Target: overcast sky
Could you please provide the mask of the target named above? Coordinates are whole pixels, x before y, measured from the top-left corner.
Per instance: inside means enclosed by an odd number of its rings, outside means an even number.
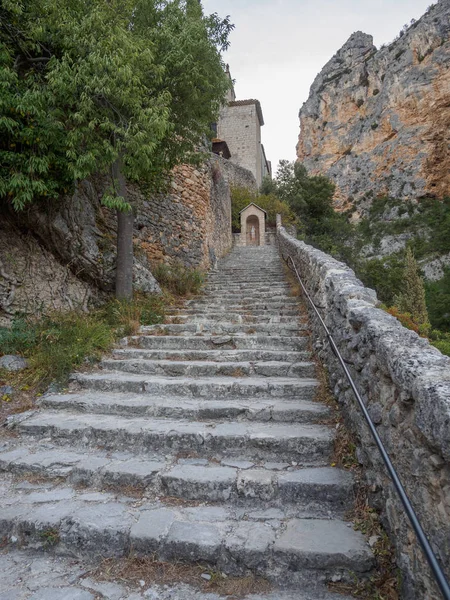
[[[217,12],[222,17],[229,15],[236,28],[231,35],[231,45],[224,57],[236,82],[235,88],[237,99],[257,98],[261,101],[265,123],[262,133],[266,154],[275,169],[280,159],[294,160],[299,130],[298,111],[308,96],[310,87],[316,75],[353,32],[360,30],[373,36],[375,46],[391,42],[405,24],[421,17],[432,0],[203,0],[205,13]]]

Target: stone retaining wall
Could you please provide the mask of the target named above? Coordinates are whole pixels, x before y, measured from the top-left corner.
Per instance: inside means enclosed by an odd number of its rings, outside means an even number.
[[[158,195],[140,202],[135,225],[135,245],[143,251],[150,263],[161,262],[179,262],[189,267],[209,268],[211,261],[224,255],[232,246],[230,189],[223,169],[217,157],[213,154],[210,159],[198,168],[190,165],[182,165],[174,170],[170,193]]]
[[[255,177],[251,171],[245,168],[235,164],[229,160],[222,157],[216,156],[215,162],[220,169],[229,185],[232,187],[246,188],[253,191],[257,191],[258,187]]]
[[[411,501],[438,557],[446,572],[450,577],[450,360],[415,333],[404,328],[397,319],[377,307],[376,293],[363,286],[350,268],[326,254],[290,236],[278,222],[277,234],[279,246],[284,257],[292,256],[313,300],[320,310],[345,360]],[[316,350],[327,368],[331,386],[343,412],[347,424],[357,439],[357,456],[364,469],[370,492],[370,502],[381,511],[384,524],[396,548],[398,564],[403,573],[403,598],[410,600],[433,600],[441,597],[431,577],[430,572],[366,424],[340,367],[331,351],[318,320],[312,316],[311,321]]]

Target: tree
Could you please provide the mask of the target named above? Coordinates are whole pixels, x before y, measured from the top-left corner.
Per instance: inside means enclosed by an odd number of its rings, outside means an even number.
[[[110,0],[106,2],[88,2],[84,0],[36,0],[23,4],[17,0],[7,0],[2,3],[1,48],[9,78],[7,85],[10,98],[17,107],[32,94],[39,94],[42,124],[50,120],[55,131],[42,153],[47,156],[37,156],[34,148],[24,154],[23,147],[12,146],[17,127],[6,121],[0,123],[8,133],[9,154],[22,156],[13,169],[2,173],[0,196],[9,200],[16,210],[39,198],[47,189],[55,198],[69,177],[76,181],[97,172],[108,173],[111,183],[102,200],[104,204],[118,211],[118,253],[116,283],[116,296],[129,299],[132,294],[133,232],[133,209],[127,194],[125,180],[147,182],[147,189],[159,191],[175,165],[191,160],[208,133],[229,85],[220,54],[228,45],[228,36],[232,28],[228,18],[221,20],[216,14],[205,17],[199,0]],[[54,171],[50,152],[61,158],[61,173]],[[36,157],[41,160],[36,168]]]
[[[284,201],[288,203],[300,220],[303,231],[307,238],[312,238],[319,235],[327,234],[334,225],[334,220],[338,218],[333,211],[332,201],[335,188],[334,184],[326,176],[309,176],[304,165],[281,159],[274,184],[275,183],[277,195]]]
[[[271,193],[267,194],[263,193],[258,194],[257,192],[244,187],[233,187],[231,191],[232,211],[232,226],[234,231],[240,231],[241,227],[240,212],[251,202],[255,203],[267,213],[266,222],[268,226],[276,226],[276,215],[281,214],[283,225],[296,225],[297,220],[289,205],[278,198],[275,194]]]
[[[413,321],[426,333],[429,328],[429,321],[425,297],[425,289],[423,281],[420,276],[418,266],[411,249],[408,247],[406,251],[403,277],[402,290],[399,295],[395,298],[395,303],[401,312],[410,314]]]

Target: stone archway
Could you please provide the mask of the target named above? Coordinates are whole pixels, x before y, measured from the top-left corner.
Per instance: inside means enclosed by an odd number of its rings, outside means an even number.
[[[260,225],[258,216],[254,215],[249,215],[246,220],[246,246],[260,246]]]

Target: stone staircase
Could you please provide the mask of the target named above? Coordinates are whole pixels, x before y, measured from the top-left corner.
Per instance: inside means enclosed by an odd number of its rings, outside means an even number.
[[[373,557],[365,538],[343,519],[353,500],[352,474],[329,466],[333,449],[333,429],[325,424],[330,414],[327,406],[317,401],[318,384],[310,354],[307,328],[299,313],[298,300],[291,295],[275,245],[261,248],[236,247],[209,278],[204,293],[170,315],[167,324],[144,328],[104,360],[96,371],[74,375],[68,393],[44,395],[40,409],[17,416],[11,421],[12,434],[0,443],[0,536],[11,547],[45,548],[51,534],[53,548],[58,554],[87,558],[155,554],[164,561],[203,562],[229,575],[244,575],[251,572],[269,579],[277,589],[281,586],[296,589],[292,597],[313,600],[337,597],[322,587],[325,581],[347,578],[349,571],[363,575],[373,567]],[[281,594],[269,598],[292,598]]]

